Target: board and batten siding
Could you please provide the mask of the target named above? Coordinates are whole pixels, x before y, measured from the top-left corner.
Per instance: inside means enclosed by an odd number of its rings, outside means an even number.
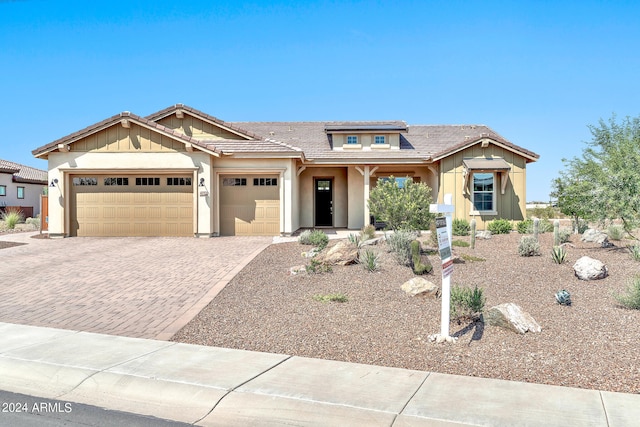
[[[181,132],[188,136],[198,139],[214,140],[221,139],[243,140],[245,139],[236,134],[228,131],[210,123],[196,118],[189,115],[187,115],[182,119],[177,118],[174,114],[158,121],[158,123],[168,128]]]
[[[184,144],[140,126],[132,123],[129,129],[122,126],[113,126],[74,142],[71,147],[71,151],[84,152],[186,152]]]
[[[514,221],[520,221],[526,218],[526,159],[511,151],[492,144],[484,149],[478,144],[456,153],[440,161],[440,185],[438,193],[438,202],[442,204],[445,194],[451,193],[454,197],[453,201],[455,208],[454,218],[462,218],[470,221],[475,217],[478,230],[486,229],[487,223],[493,220],[502,218]],[[472,158],[502,158],[512,167],[508,174],[508,181],[503,195],[501,191],[501,172],[494,172],[495,179],[494,183],[496,215],[470,215],[473,209],[471,197],[472,182],[470,177],[466,193],[463,189],[464,177],[463,159]]]

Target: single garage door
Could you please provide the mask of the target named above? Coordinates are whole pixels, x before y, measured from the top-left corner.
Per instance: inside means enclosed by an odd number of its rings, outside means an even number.
[[[278,175],[223,175],[220,179],[220,235],[237,235],[272,236],[280,234],[280,203],[279,180]]]
[[[71,236],[193,236],[193,189],[191,175],[180,174],[155,176],[151,175],[83,175],[71,176],[70,231]]]

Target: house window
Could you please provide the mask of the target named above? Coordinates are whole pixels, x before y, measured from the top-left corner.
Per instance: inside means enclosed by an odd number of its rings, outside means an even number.
[[[494,211],[494,173],[473,173],[473,192],[472,197],[474,210],[479,211]]]
[[[0,196],[6,196],[6,185],[0,185]]]
[[[104,185],[107,186],[127,186],[129,185],[128,178],[126,177],[107,177],[109,178],[104,178]]]
[[[17,198],[20,199],[24,199],[24,193],[25,187],[17,187]]]
[[[136,186],[158,186],[160,185],[160,181],[159,177],[137,177],[136,180]]]
[[[356,136],[347,136],[347,144],[358,144],[358,137]]]
[[[419,182],[419,177],[411,177],[407,176],[405,177],[394,177],[394,179],[400,189],[405,187],[407,181],[410,180],[414,182]],[[383,177],[378,180],[384,182],[391,180],[390,179],[392,178],[388,177]]]
[[[167,180],[167,185],[170,186],[191,186],[191,178],[189,177],[168,177]]]
[[[386,142],[386,136],[376,135],[374,139],[374,143],[377,144],[385,144]]]
[[[93,177],[74,177],[73,180],[73,185],[76,186],[97,186],[98,183],[97,178]]]
[[[253,181],[253,185],[256,186],[277,186],[277,178],[254,178]]]
[[[224,178],[223,181],[223,186],[246,186],[247,182],[246,178]]]

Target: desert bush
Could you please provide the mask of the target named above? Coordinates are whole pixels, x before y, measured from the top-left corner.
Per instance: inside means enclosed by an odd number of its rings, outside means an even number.
[[[619,303],[624,306],[631,309],[640,309],[640,276],[635,276],[628,284],[624,294],[614,294],[614,296]]]
[[[420,247],[420,243],[418,240],[414,240],[410,243],[411,253],[411,264],[414,274],[419,275],[430,273],[433,269],[433,267],[429,261],[423,262],[421,255]]]
[[[368,203],[371,215],[385,222],[388,228],[392,230],[427,230],[435,215],[428,210],[432,201],[431,190],[425,183],[415,183],[410,179],[406,179],[401,189],[394,177],[390,177],[388,180],[379,180],[376,186],[371,190]]]
[[[465,236],[469,235],[470,230],[470,226],[469,222],[465,219],[454,219],[452,222],[452,234],[456,236]]]
[[[626,233],[623,227],[619,225],[610,225],[607,230],[607,234],[610,239],[613,240],[618,241],[622,240]]]
[[[628,247],[631,255],[632,259],[636,261],[640,261],[640,244],[638,243],[634,244],[636,245],[632,245]]]
[[[367,225],[363,227],[361,231],[361,235],[363,240],[367,240],[375,238],[375,226],[373,225]]]
[[[343,303],[348,301],[348,296],[343,293],[335,293],[331,294],[318,294],[313,296],[314,301],[325,302],[338,302]]]
[[[386,240],[390,250],[394,255],[398,263],[402,265],[410,265],[411,261],[411,242],[416,239],[417,236],[415,232],[405,231],[396,231],[388,236]]]
[[[369,249],[367,249],[358,253],[358,262],[363,265],[364,269],[370,272],[378,271],[380,267],[379,258],[379,254]]]
[[[576,232],[577,230],[577,234],[583,234],[589,227],[589,225],[587,221],[581,219],[580,218],[576,224],[576,220],[572,220],[572,229]]]
[[[552,232],[554,228],[554,226],[552,222],[547,219],[541,219],[539,225],[539,232],[541,233],[545,233]]]
[[[21,223],[24,219],[22,213],[18,211],[7,211],[2,213],[0,217],[5,223],[6,227],[11,230],[15,229],[16,224]]]
[[[564,247],[562,246],[554,246],[551,253],[552,259],[556,264],[563,264],[566,259],[567,253]]]
[[[559,240],[560,244],[566,243],[569,242],[571,234],[572,234],[571,230],[564,228],[563,228],[559,230]]]
[[[533,232],[533,220],[529,218],[528,219],[521,221],[517,222],[516,227],[517,232],[520,234],[532,234]]]
[[[298,242],[305,245],[311,245],[310,237],[311,233],[311,230],[308,230],[308,229],[301,232],[298,238]]]
[[[332,268],[331,265],[323,263],[324,262],[319,261],[316,259],[311,259],[309,265],[305,266],[305,269],[307,273],[311,273],[316,274],[332,272]]]
[[[523,236],[520,241],[518,249],[518,253],[522,256],[528,257],[533,256],[539,256],[541,255],[539,242],[535,237],[531,236]]]
[[[493,234],[508,234],[512,229],[512,225],[510,221],[506,219],[497,219],[488,223],[487,228]]]
[[[450,303],[450,317],[452,320],[471,319],[477,319],[484,309],[486,299],[483,293],[483,288],[478,288],[476,285],[473,289],[463,286],[451,286]]]

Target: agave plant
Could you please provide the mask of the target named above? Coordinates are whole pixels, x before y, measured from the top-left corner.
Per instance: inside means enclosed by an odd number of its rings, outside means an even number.
[[[570,294],[569,292],[565,290],[561,290],[554,295],[556,299],[559,304],[564,305],[570,306],[571,305],[571,301]]]
[[[567,253],[564,247],[562,246],[554,246],[551,253],[553,261],[558,264],[562,264],[566,259]]]

